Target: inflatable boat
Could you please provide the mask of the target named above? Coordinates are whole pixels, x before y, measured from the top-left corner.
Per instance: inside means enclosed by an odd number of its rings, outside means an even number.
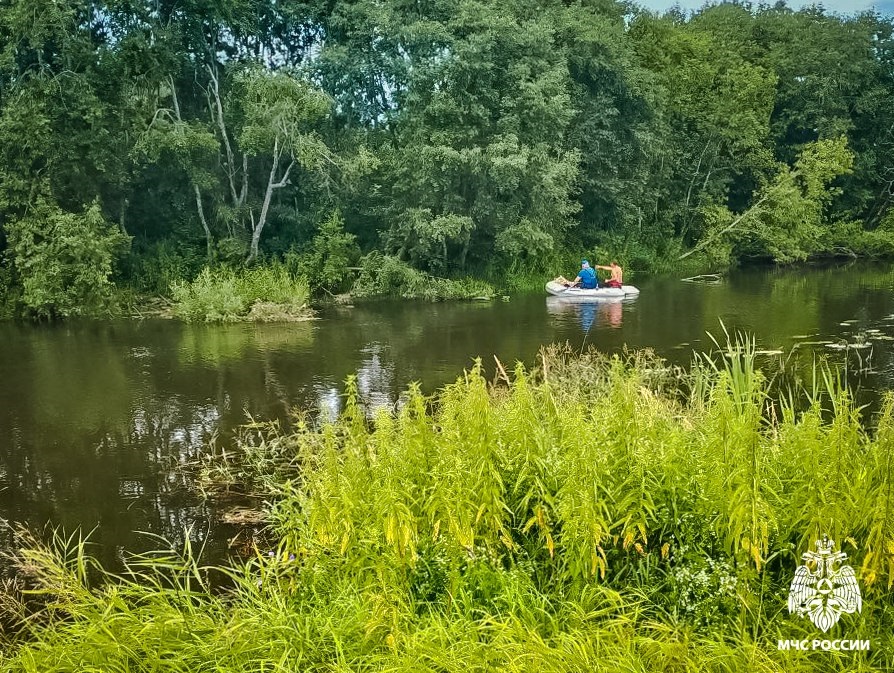
[[[587,299],[585,298],[598,299],[618,299],[639,294],[639,289],[630,285],[624,285],[620,288],[601,287],[594,289],[584,289],[576,287],[567,287],[554,281],[551,281],[546,284],[546,291],[551,295],[566,298]]]

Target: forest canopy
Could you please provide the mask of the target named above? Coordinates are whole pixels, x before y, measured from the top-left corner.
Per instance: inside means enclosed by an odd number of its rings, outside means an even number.
[[[339,271],[373,252],[433,275],[502,278],[511,273],[552,271],[584,250],[612,256],[639,270],[667,268],[681,258],[715,264],[762,259],[790,262],[821,254],[893,254],[894,241],[894,21],[877,13],[831,15],[818,6],[794,11],[783,3],[722,2],[691,12],[651,13],[630,2],[599,0],[524,2],[516,0],[306,0],[7,0],[0,8],[0,304],[47,316],[86,313],[104,304],[115,285],[164,294],[174,282],[195,277],[204,266],[280,261],[312,275],[310,286],[336,290],[348,280]]]

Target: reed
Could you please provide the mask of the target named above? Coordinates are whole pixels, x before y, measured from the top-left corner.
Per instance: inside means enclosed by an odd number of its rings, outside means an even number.
[[[310,314],[307,304],[310,294],[306,279],[294,277],[280,264],[234,270],[227,267],[212,268],[205,266],[192,282],[176,281],[170,286],[174,302],[173,313],[187,322],[233,322],[246,320],[257,322],[285,322],[307,319]]]
[[[741,336],[711,353],[699,355],[690,370],[673,369],[650,353],[576,354],[561,346],[545,349],[533,371],[519,365],[488,385],[480,362],[431,398],[412,385],[399,411],[365,410],[352,380],[347,385],[345,412],[335,421],[302,420],[288,433],[254,424],[224,467],[208,468],[206,483],[244,478],[269,498],[278,549],[216,569],[202,568],[191,548],[134,560],[123,575],[90,585],[82,543],[61,540],[24,549],[22,558],[38,569],[35,590],[53,598],[1,665],[4,671],[724,671],[888,671],[894,621],[890,590],[894,580],[894,502],[891,498],[894,398],[888,396],[871,434],[852,398],[829,369],[817,368],[822,384],[773,401],[767,380],[755,365],[754,342]],[[830,534],[850,556],[864,593],[863,613],[844,616],[833,637],[872,639],[870,653],[777,652],[776,640],[820,637],[807,621],[787,616],[784,598],[801,553],[819,534]],[[227,589],[213,591],[208,582],[209,573],[225,573]]]

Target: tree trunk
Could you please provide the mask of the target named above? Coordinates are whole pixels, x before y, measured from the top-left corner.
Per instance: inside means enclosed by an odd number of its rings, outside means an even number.
[[[205,233],[206,239],[206,253],[208,262],[211,263],[212,253],[212,235],[204,213],[201,194],[199,187],[193,183],[193,185],[199,217]]]
[[[253,224],[253,230],[249,254],[246,260],[246,265],[252,262],[258,257],[260,239],[266,220],[274,189],[285,187],[288,183],[289,175],[295,164],[294,158],[285,171],[281,179],[276,182],[276,174],[280,163],[281,153],[279,145],[279,139],[277,138],[274,145],[273,162],[270,172],[260,215],[257,222]]]
[[[216,113],[212,109],[212,117],[215,117],[223,140],[227,162],[226,171],[232,199],[235,207],[239,208],[244,201],[247,184],[247,175],[243,173],[243,188],[241,193],[237,192],[236,185],[236,173],[235,158],[226,127],[223,112],[222,101],[220,96],[219,81],[211,65],[207,66],[211,81]],[[246,168],[247,157],[243,156],[243,167]]]
[[[471,231],[467,231],[464,239],[459,261],[461,270],[465,271],[466,259],[470,248],[471,236]]]
[[[241,191],[240,192],[237,207],[241,207],[247,197],[248,187],[248,155],[243,153],[243,163],[242,170],[243,170]]]
[[[212,255],[212,235],[206,218],[204,212],[200,190],[197,184],[191,180],[196,200],[198,214],[206,237],[206,251],[207,259],[210,263]],[[174,82],[173,77],[169,75],[168,79],[170,84],[175,115],[177,122],[182,123],[181,112]],[[122,205],[122,229],[123,225],[124,208]]]
[[[246,260],[246,264],[253,262],[257,258],[259,251],[259,242],[266,220],[267,215],[272,197],[274,186],[275,175],[278,167],[279,159],[278,153],[274,152],[273,162],[269,176],[262,207],[258,220],[254,225],[252,235],[249,254]]]
[[[127,237],[128,233],[125,224],[126,209],[128,205],[128,198],[122,198],[120,204],[119,225],[122,233]]]
[[[728,225],[723,229],[715,234],[707,236],[691,249],[678,257],[678,260],[682,260],[702,249],[709,243],[718,238],[728,233],[755,211],[756,211],[761,204],[768,199],[770,195],[779,189],[783,185],[777,185],[768,190],[758,201],[751,206],[743,213],[737,217]],[[792,179],[800,174],[798,170],[791,173]]]

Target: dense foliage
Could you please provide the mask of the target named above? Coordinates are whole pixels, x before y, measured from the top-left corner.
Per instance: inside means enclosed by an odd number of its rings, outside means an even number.
[[[280,321],[301,320],[309,317],[307,302],[309,298],[309,289],[303,278],[296,278],[279,264],[248,269],[237,272],[227,268],[213,269],[206,266],[192,282],[174,281],[171,286],[174,303],[173,312],[187,322],[230,322],[246,319],[257,321]]]
[[[527,3],[510,0],[367,0],[285,3],[269,0],[7,0],[0,13],[0,307],[17,306],[40,316],[96,311],[110,282],[167,294],[172,281],[193,279],[207,262],[232,265],[290,256],[315,291],[341,292],[352,285],[345,268],[373,250],[435,276],[475,275],[501,279],[521,272],[569,272],[558,263],[583,253],[615,256],[637,269],[667,266],[681,257],[720,263],[757,258],[791,261],[817,254],[890,254],[894,249],[894,22],[876,13],[833,16],[816,7],[793,12],[784,5],[723,2],[692,13],[651,14],[621,0]],[[58,272],[47,262],[48,253],[66,258]]]
[[[61,551],[29,544],[19,561],[48,607],[31,618],[29,637],[10,649],[5,671],[450,671],[888,671],[892,629],[892,455],[894,399],[887,399],[870,436],[850,396],[827,370],[812,389],[769,405],[767,381],[756,368],[753,343],[720,354],[696,361],[691,372],[671,369],[648,353],[622,358],[548,351],[534,374],[520,366],[490,389],[478,366],[430,400],[412,386],[401,409],[367,415],[350,386],[344,415],[321,426],[302,421],[291,434],[248,430],[240,451],[231,451],[205,475],[215,483],[234,480],[275,500],[271,518],[280,548],[224,570],[231,580],[231,591],[210,592],[208,574],[190,553],[135,560],[124,577],[91,589],[92,566],[80,546]],[[823,636],[805,619],[788,615],[785,596],[802,552],[824,533],[835,539],[859,575],[864,607]],[[871,639],[869,652],[779,652],[778,639],[821,638]],[[14,604],[10,614],[24,616],[27,606]]]

